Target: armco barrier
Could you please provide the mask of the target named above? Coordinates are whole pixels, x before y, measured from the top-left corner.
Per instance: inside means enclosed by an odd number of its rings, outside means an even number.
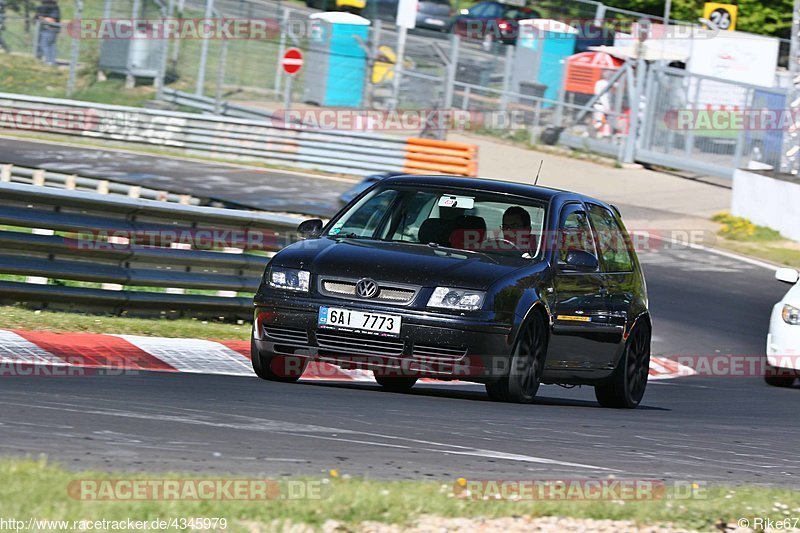
[[[477,154],[475,146],[465,149],[463,144],[439,141],[437,146],[420,145],[419,140],[358,132],[313,129],[305,126],[290,126],[267,119],[252,120],[140,108],[105,105],[61,99],[53,99],[5,93],[0,93],[0,129],[27,129],[76,136],[155,145],[215,158],[258,161],[283,166],[344,174],[365,175],[382,172],[443,173],[477,176]],[[449,153],[431,153],[425,149],[445,150]]]
[[[468,176],[477,176],[477,145],[419,138],[407,138],[405,173],[437,173],[454,174]]]
[[[17,183],[59,188],[69,190],[96,192],[103,194],[123,195],[132,198],[138,198],[193,205],[201,204],[201,199],[188,195],[176,194],[161,190],[157,190],[139,186],[120,183],[104,179],[100,179],[74,174],[67,174],[54,172],[44,169],[38,169],[0,163],[0,182]]]
[[[0,302],[28,302],[69,308],[75,306],[83,311],[96,310],[156,315],[195,314],[247,318],[252,308],[252,297],[271,251],[276,251],[291,241],[300,218],[138,199],[96,193],[12,183],[0,183],[0,238]],[[21,282],[18,276],[28,276]]]

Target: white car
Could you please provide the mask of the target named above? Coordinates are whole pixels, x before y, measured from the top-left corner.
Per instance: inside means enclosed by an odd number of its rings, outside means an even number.
[[[793,285],[781,301],[774,306],[771,316],[766,350],[768,362],[765,373],[765,381],[771,385],[789,388],[800,374],[800,282],[800,273],[796,270],[789,268],[782,268],[777,270],[775,275],[777,280]]]

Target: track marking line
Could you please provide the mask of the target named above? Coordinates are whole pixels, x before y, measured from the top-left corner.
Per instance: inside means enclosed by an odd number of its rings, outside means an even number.
[[[767,262],[731,252],[711,247],[687,242],[655,235],[650,235],[650,238],[664,242],[668,242],[672,244],[679,244],[695,250],[703,251],[763,268],[770,270],[774,272],[780,267]]]

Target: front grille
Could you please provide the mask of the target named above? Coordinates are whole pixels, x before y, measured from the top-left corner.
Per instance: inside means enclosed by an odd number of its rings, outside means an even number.
[[[405,305],[412,302],[419,288],[387,282],[378,282],[379,290],[377,296],[367,299],[362,299],[356,295],[356,289],[357,279],[346,279],[329,278],[320,280],[319,288],[319,292],[324,295],[332,297],[381,303],[389,303]]]
[[[316,333],[317,344],[321,351],[332,352],[333,355],[347,354],[362,355],[374,355],[396,357],[402,356],[404,344],[402,340],[389,337],[381,337],[373,335],[358,334],[338,331],[329,333],[318,329]]]
[[[425,345],[415,344],[413,348],[412,353],[415,358],[440,361],[457,361],[463,358],[466,353],[466,348],[449,346],[445,346]]]
[[[306,330],[299,328],[280,326],[265,326],[264,331],[269,339],[285,344],[307,346],[309,341]]]

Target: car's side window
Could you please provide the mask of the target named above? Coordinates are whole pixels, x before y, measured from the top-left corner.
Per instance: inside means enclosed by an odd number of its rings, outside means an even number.
[[[488,18],[498,18],[502,16],[503,11],[503,7],[498,4],[488,4],[487,11],[483,15],[483,17]]]
[[[478,4],[470,8],[468,12],[468,16],[471,17],[478,18],[486,16],[488,8],[488,4]]]
[[[603,262],[605,272],[629,272],[633,270],[633,260],[630,253],[627,239],[612,212],[603,207],[592,204],[588,204],[589,217],[596,231],[598,243]]]
[[[391,240],[404,241],[419,242],[418,235],[420,227],[425,220],[430,217],[431,212],[434,208],[439,195],[431,193],[424,193],[418,192],[409,198],[402,204],[398,214],[398,219],[395,225]]]
[[[386,214],[389,207],[397,195],[397,190],[386,190],[369,198],[360,206],[353,213],[351,217],[344,221],[337,233],[344,235],[350,233],[354,233],[358,236],[365,237],[372,237]]]
[[[559,264],[566,263],[567,254],[572,251],[582,251],[597,257],[594,240],[591,228],[586,214],[578,205],[573,206],[568,206],[562,211],[558,234],[559,248]]]

